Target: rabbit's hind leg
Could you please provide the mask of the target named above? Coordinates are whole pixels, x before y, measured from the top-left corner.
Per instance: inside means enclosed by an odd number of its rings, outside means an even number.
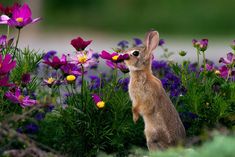
[[[166,141],[166,137],[163,130],[162,131],[158,130],[157,132],[154,130],[147,130],[146,128],[145,133],[147,144],[147,146],[150,152],[151,151],[164,150],[168,148],[169,146],[167,142]]]

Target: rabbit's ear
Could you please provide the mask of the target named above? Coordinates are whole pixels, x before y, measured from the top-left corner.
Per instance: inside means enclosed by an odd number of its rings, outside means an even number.
[[[153,30],[149,31],[146,35],[146,37],[144,43],[146,47],[148,53],[150,53],[158,46],[159,40],[159,33],[157,31]]]

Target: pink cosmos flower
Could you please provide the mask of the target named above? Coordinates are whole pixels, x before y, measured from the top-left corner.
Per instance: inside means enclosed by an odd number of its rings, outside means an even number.
[[[118,69],[120,70],[124,73],[128,73],[129,71],[128,67],[122,62],[120,63],[115,63],[109,60],[107,60],[106,63],[106,65],[113,69],[119,68]]]
[[[89,51],[81,51],[77,52],[77,54],[73,57],[71,57],[71,63],[76,64],[82,65],[85,69],[86,68],[96,63],[97,61],[96,59],[92,57],[93,51],[91,50],[87,50]]]
[[[34,106],[33,105],[37,104],[37,101],[32,99],[31,100],[29,96],[25,96],[21,94],[21,92],[19,88],[17,88],[14,93],[9,91],[9,92],[6,93],[5,96],[7,99],[14,103],[21,104],[19,105],[23,108],[30,106]]]
[[[7,24],[10,26],[12,26],[20,29],[29,24],[37,22],[42,19],[40,18],[38,18],[32,19],[32,15],[31,10],[27,4],[26,3],[21,7],[15,7],[13,11],[12,12],[12,16],[11,18],[7,20]],[[6,20],[7,18],[5,15],[4,19]]]
[[[228,67],[224,65],[225,66],[220,67],[219,72],[220,72],[220,76],[226,79],[230,73],[230,71]]]
[[[55,69],[59,69],[62,65],[66,65],[67,63],[67,59],[66,55],[63,54],[60,60],[58,56],[53,56],[55,55],[48,57],[44,57],[43,59],[45,60],[42,62],[50,66]]]
[[[2,54],[0,54],[0,75],[5,75],[13,69],[16,65],[16,61],[13,61],[11,56],[10,54],[6,54],[4,60]]]
[[[3,76],[5,77],[0,78],[0,86],[5,87],[9,87],[15,85],[10,83],[9,82],[9,77],[7,76]]]
[[[71,41],[71,45],[78,51],[84,50],[92,41],[93,40],[90,40],[86,41],[81,38],[82,37],[78,37],[72,40]]]
[[[122,55],[115,52],[114,52],[111,54],[106,51],[103,50],[100,55],[101,58],[112,61],[112,62],[116,63],[124,61],[124,60],[129,58],[129,55],[127,54]]]

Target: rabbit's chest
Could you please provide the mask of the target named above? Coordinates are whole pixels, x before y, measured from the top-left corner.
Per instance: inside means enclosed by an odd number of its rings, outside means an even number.
[[[144,102],[148,100],[149,95],[151,95],[147,89],[145,88],[148,88],[148,85],[141,83],[143,82],[134,81],[132,82],[130,82],[129,87],[129,94],[132,100],[132,101],[136,102],[136,101],[140,102]]]

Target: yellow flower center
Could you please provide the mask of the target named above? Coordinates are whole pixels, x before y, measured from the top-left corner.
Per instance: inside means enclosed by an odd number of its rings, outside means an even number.
[[[24,98],[23,94],[22,96],[21,94],[18,98],[19,101],[22,102]]]
[[[16,21],[20,23],[23,22],[23,18],[19,17],[20,18],[16,18]]]
[[[84,63],[87,61],[87,56],[85,55],[78,57],[78,61],[83,64]]]
[[[119,56],[117,55],[116,55],[111,58],[115,61],[117,60]]]
[[[103,108],[105,106],[105,102],[101,101],[100,101],[96,104],[98,108]]]
[[[75,80],[77,78],[73,75],[68,75],[66,78],[67,81],[71,82]]]
[[[55,80],[55,79],[51,77],[49,78],[48,78],[47,82],[48,84],[52,84]]]

